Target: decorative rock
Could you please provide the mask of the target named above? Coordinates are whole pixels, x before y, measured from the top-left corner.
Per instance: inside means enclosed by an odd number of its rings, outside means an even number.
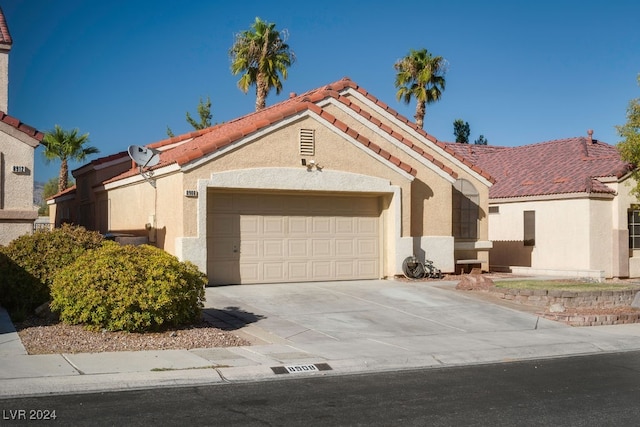
[[[491,279],[486,277],[481,274],[471,274],[467,275],[463,275],[461,281],[456,285],[456,289],[461,290],[487,290],[493,287],[494,283]]]
[[[552,313],[561,313],[566,311],[566,309],[564,305],[560,303],[554,303],[550,305],[548,310]]]

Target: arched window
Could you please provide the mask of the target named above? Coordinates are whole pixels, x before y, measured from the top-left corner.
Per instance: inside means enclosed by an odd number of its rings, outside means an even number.
[[[463,179],[459,179],[454,183],[453,196],[453,228],[452,233],[455,238],[462,239],[477,239],[478,235],[479,201],[479,193],[472,183]]]

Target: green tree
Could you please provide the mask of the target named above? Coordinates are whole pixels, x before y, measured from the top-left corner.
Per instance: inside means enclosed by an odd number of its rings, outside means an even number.
[[[282,80],[286,80],[289,67],[295,62],[295,55],[286,42],[287,36],[286,31],[280,32],[275,29],[275,23],[268,23],[257,17],[251,28],[236,35],[235,40],[229,51],[231,62],[231,71],[233,75],[242,74],[237,86],[246,94],[250,86],[256,85],[256,99],[255,106],[257,111],[265,108],[267,95],[271,89],[275,89],[278,95],[282,89]]]
[[[640,169],[637,168],[640,166],[640,98],[635,98],[630,101],[627,110],[627,120],[626,124],[616,127],[618,134],[624,139],[618,143],[617,147],[623,160],[628,162],[635,166],[632,175],[636,182],[636,186],[631,191],[636,197],[640,197]],[[640,86],[640,73],[638,76],[638,83]]]
[[[211,126],[211,121],[212,117],[211,110],[211,102],[209,97],[207,97],[207,101],[208,102],[204,103],[201,97],[197,109],[200,120],[199,122],[196,122],[191,116],[189,112],[186,112],[186,119],[189,124],[196,130],[201,130],[207,128]]]
[[[59,178],[53,178],[49,179],[43,186],[42,198],[42,202],[39,209],[39,215],[49,216],[49,206],[47,203],[47,199],[59,192]],[[67,188],[71,187],[75,182],[70,178],[67,184]]]
[[[461,119],[457,119],[453,121],[454,130],[455,142],[460,143],[469,144],[470,127],[469,123],[465,122]]]
[[[474,142],[475,145],[488,145],[488,140],[481,134],[478,139],[477,138]]]
[[[83,161],[89,155],[99,153],[98,148],[91,146],[85,146],[89,141],[89,134],[79,135],[79,131],[77,128],[70,131],[62,129],[57,123],[53,130],[45,134],[42,143],[45,149],[44,155],[47,162],[60,159],[61,163],[59,175],[58,186],[59,192],[68,189],[69,176],[68,161]]]
[[[445,88],[446,60],[440,56],[432,56],[426,49],[416,50],[411,49],[407,56],[397,61],[394,65],[396,72],[395,85],[398,90],[396,94],[397,99],[409,104],[412,98],[416,99],[417,103],[414,117],[418,126],[423,129],[424,119],[426,112],[426,104],[430,104],[439,100]]]
[[[200,120],[199,122],[195,121],[187,110],[186,114],[186,119],[189,124],[196,130],[204,129],[211,126],[211,121],[212,117],[211,110],[211,102],[209,97],[207,97],[207,103],[203,102],[201,97],[197,109]],[[167,126],[167,134],[170,138],[175,136],[173,132],[169,126]]]

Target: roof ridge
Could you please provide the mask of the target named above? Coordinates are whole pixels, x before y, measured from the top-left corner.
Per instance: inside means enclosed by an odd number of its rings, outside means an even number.
[[[8,25],[5,16],[0,6],[0,43],[11,45],[13,44],[12,38],[10,34]]]

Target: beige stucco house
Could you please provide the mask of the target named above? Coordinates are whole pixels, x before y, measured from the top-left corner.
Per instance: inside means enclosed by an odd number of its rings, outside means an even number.
[[[208,276],[211,284],[287,282],[379,278],[402,274],[402,261],[412,254],[432,260],[444,272],[454,272],[457,260],[472,259],[489,268],[488,200],[492,177],[347,78],[291,98],[268,108],[210,128],[135,148],[158,153],[151,167],[139,168],[125,151],[96,160],[72,172],[77,186],[50,199],[51,214],[57,222],[69,221],[104,232],[146,236],[151,243],[199,266]]]
[[[34,206],[34,152],[42,139],[43,134],[14,117],[8,115],[8,70],[9,52],[12,45],[12,40],[3,14],[0,8],[0,245],[6,245],[15,238],[33,231],[34,223],[38,215],[38,208]]]
[[[493,243],[490,256],[492,270],[506,270],[516,273],[587,277],[597,279],[617,277],[640,277],[640,202],[629,193],[634,183],[630,176],[631,166],[622,160],[616,148],[593,138],[590,130],[588,136],[558,140],[517,147],[500,147],[451,144],[452,149],[472,160],[495,177],[495,185],[490,189],[489,212],[489,238]]]

